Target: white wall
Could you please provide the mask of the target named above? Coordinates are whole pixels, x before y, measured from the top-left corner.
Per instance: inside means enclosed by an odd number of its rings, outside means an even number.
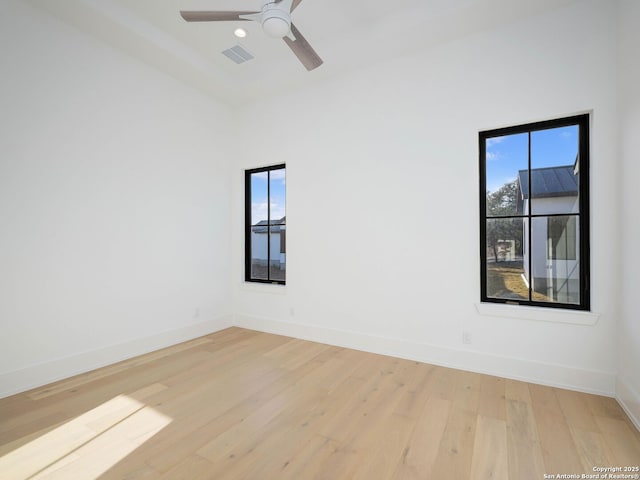
[[[230,309],[230,195],[227,144],[229,112],[203,95],[16,0],[4,0],[0,17],[0,210],[0,396],[206,333],[228,324]]]
[[[233,171],[234,308],[240,325],[480,371],[607,394],[615,392],[618,264],[612,260],[611,235],[619,229],[615,212],[619,160],[616,155],[616,4],[587,0],[553,12],[397,59],[306,90],[247,107],[238,114],[243,131],[253,133]],[[478,131],[594,110],[593,112],[592,149],[592,315],[551,314],[527,309],[526,320],[509,306],[491,315],[479,315],[478,194]],[[242,169],[281,162],[287,162],[288,267],[286,287],[243,284]],[[471,345],[462,344],[462,332],[470,333]],[[281,141],[282,125],[286,125],[286,141]]]
[[[640,65],[638,61],[638,51],[640,51],[640,32],[637,27],[640,16],[640,3],[635,0],[620,0],[619,23],[620,41],[618,54],[619,60],[619,69],[620,147],[620,155],[622,160],[621,191],[620,197],[622,234],[618,236],[621,256],[622,279],[619,298],[622,307],[618,329],[618,346],[619,374],[617,392],[619,398],[627,409],[636,419],[636,424],[640,429],[640,324],[637,304],[640,267],[640,225],[638,221],[638,204],[640,204],[640,191],[637,186],[640,175],[640,160],[638,145],[638,133],[640,129]]]

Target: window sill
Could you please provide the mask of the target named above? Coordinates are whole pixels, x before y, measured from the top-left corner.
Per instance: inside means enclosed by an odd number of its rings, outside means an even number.
[[[256,282],[252,282],[242,281],[240,285],[241,290],[249,292],[253,292],[271,294],[279,294],[283,295],[286,294],[286,285],[281,284],[277,284]]]
[[[479,314],[484,316],[501,317],[521,320],[542,321],[546,322],[588,326],[593,326],[597,324],[601,314],[590,312],[565,310],[527,306],[486,303],[476,303],[475,306]]]

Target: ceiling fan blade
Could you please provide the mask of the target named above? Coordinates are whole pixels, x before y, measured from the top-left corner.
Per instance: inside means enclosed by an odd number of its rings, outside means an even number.
[[[249,15],[261,12],[245,11],[179,11],[183,19],[188,22],[197,22],[220,21],[229,21],[248,20],[240,17],[242,15]]]
[[[317,54],[295,26],[292,22],[291,27],[291,32],[294,36],[296,40],[292,40],[286,36],[282,38],[309,72],[323,64],[323,60]]]
[[[302,0],[293,0],[291,10],[292,11],[300,4]]]

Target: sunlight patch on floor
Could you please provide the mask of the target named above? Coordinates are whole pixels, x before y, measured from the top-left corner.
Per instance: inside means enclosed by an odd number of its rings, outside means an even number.
[[[0,471],[4,479],[18,480],[29,479],[95,479],[132,452],[170,423],[172,419],[126,395],[120,395],[112,399],[7,454],[0,458]]]

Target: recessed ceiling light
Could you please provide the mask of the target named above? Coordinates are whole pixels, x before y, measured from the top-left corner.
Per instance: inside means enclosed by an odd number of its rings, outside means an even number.
[[[242,28],[238,28],[234,31],[234,35],[239,38],[244,38],[247,36],[247,32],[243,29]]]

